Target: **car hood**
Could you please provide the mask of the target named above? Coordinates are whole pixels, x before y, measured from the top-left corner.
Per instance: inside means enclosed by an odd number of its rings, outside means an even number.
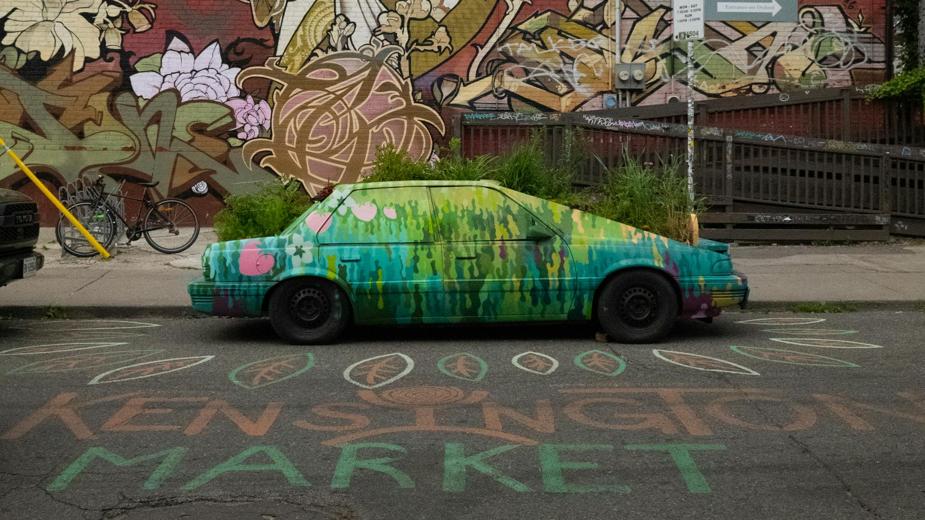
[[[30,197],[21,192],[7,189],[0,189],[0,203],[12,203],[29,202],[33,202]]]

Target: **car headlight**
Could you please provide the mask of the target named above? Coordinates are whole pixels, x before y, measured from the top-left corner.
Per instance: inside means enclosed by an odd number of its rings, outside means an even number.
[[[203,252],[201,260],[203,275],[204,279],[211,280],[211,258],[210,251],[213,246],[209,244]]]

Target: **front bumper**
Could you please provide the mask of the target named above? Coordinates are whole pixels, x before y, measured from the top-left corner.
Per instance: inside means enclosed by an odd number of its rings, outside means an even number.
[[[188,289],[193,309],[208,314],[220,316],[247,317],[258,317],[264,315],[264,300],[273,283],[253,283],[219,282],[208,281],[202,278],[189,282]]]
[[[685,284],[681,317],[698,319],[711,318],[720,315],[723,308],[737,306],[744,309],[747,304],[750,292],[747,277],[739,272],[728,276],[721,276],[701,277],[694,283]]]
[[[30,277],[40,270],[44,264],[44,256],[40,253],[32,251],[13,255],[6,257],[0,259],[0,285],[5,285],[11,281]]]

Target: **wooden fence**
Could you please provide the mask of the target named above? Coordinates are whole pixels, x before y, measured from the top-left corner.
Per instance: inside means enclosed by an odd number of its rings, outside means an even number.
[[[727,223],[715,217],[706,219],[716,228],[706,230],[706,236],[737,239],[819,239],[884,238],[889,231],[902,234],[925,236],[925,148],[866,143],[700,126],[696,132],[695,187],[715,211],[730,215]],[[576,131],[589,152],[576,173],[576,183],[598,184],[606,168],[618,167],[626,153],[644,161],[656,161],[667,156],[685,157],[687,127],[678,124],[616,118],[590,113],[464,113],[460,128],[464,155],[501,154],[536,133],[543,139],[546,152],[553,160]],[[761,222],[732,216],[737,213],[772,214],[782,212],[795,214],[790,222],[803,224],[815,233],[786,234],[787,225],[770,234],[760,232],[771,223],[781,228],[782,220]],[[859,218],[854,225],[844,218],[839,224],[829,217],[813,225],[803,214],[884,215],[890,220]],[[865,233],[819,233],[837,226]]]

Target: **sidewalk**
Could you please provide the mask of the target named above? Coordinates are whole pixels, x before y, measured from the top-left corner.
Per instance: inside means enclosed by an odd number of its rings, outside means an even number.
[[[13,283],[0,289],[0,315],[27,313],[40,315],[57,309],[84,310],[97,314],[192,313],[186,290],[187,283],[200,275],[200,256],[205,247],[216,240],[212,229],[203,229],[198,240],[190,249],[179,255],[165,255],[155,251],[142,240],[130,247],[120,246],[111,260],[103,262],[97,258],[79,259],[62,255],[51,228],[41,230],[39,249],[45,256],[45,267],[33,278]],[[925,302],[925,241],[843,246],[733,246],[732,254],[736,268],[748,276],[751,288],[750,306],[780,308],[790,303],[807,302],[862,302],[914,307]]]

